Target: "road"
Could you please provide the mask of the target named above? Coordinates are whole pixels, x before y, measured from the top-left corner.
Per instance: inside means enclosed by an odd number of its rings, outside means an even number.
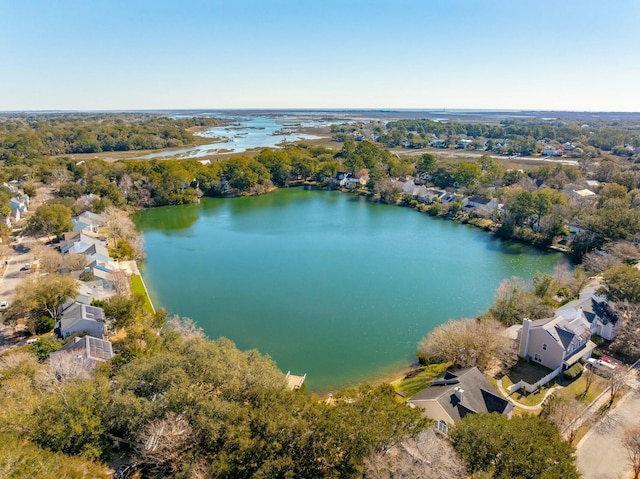
[[[10,305],[15,296],[16,287],[31,274],[34,274],[34,270],[28,271],[22,271],[21,268],[27,263],[32,263],[34,258],[27,248],[22,243],[20,236],[17,241],[13,244],[14,248],[10,257],[7,259],[8,263],[5,271],[0,280],[0,301],[7,301]],[[0,353],[7,345],[12,343],[14,331],[0,323]]]
[[[620,401],[615,408],[593,427],[582,439],[577,446],[577,464],[579,470],[585,479],[626,479],[631,477],[631,466],[621,439],[625,428],[630,425],[640,423],[640,383],[636,370],[629,375],[627,383],[630,387],[629,391]]]

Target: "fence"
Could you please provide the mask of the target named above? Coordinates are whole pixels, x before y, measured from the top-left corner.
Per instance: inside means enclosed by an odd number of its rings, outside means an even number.
[[[562,370],[562,365],[556,369],[533,384],[528,383],[522,379],[516,383],[512,385],[507,388],[509,393],[510,394],[523,388],[524,388],[527,393],[532,393],[538,389],[541,386],[547,383],[557,376]]]

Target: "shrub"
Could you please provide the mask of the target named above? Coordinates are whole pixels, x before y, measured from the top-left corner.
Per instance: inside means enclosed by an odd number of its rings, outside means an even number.
[[[49,332],[54,328],[55,324],[55,320],[49,316],[45,315],[41,315],[35,322],[35,333],[39,335]]]
[[[580,376],[583,372],[584,368],[582,364],[578,362],[579,363],[576,363],[568,369],[563,372],[564,377],[565,377],[570,380],[574,379]]]

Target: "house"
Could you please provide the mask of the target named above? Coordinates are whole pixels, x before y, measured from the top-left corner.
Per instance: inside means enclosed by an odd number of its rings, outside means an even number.
[[[28,211],[29,200],[28,196],[24,194],[20,194],[15,196],[10,199],[11,217],[15,219],[15,221],[19,221],[24,213]]]
[[[71,340],[60,349],[50,355],[50,361],[53,363],[60,359],[62,355],[72,354],[74,358],[81,362],[84,367],[95,367],[97,363],[110,360],[114,355],[111,342],[109,341],[87,335],[82,337],[76,337]]]
[[[576,146],[569,142],[566,142],[562,144],[562,145],[565,152],[573,152],[575,149],[576,151]]]
[[[364,170],[363,172],[353,173],[348,173],[343,176],[342,180],[340,180],[340,186],[348,187],[361,187],[366,185],[369,180],[368,174]]]
[[[488,209],[493,210],[497,209],[498,205],[498,201],[495,199],[490,199],[486,197],[478,195],[463,199],[464,206],[468,208],[476,208],[483,207]]]
[[[593,350],[596,346],[591,340],[591,326],[581,310],[566,310],[558,311],[554,317],[533,321],[527,318],[523,322],[523,326],[519,333],[519,346],[518,355],[523,358],[532,360],[558,373],[570,367],[581,359],[586,359],[590,357]]]
[[[446,140],[438,138],[439,137],[432,137],[429,141],[429,143],[430,147],[437,148],[445,148],[447,147]]]
[[[574,197],[583,199],[587,198],[591,198],[596,196],[596,193],[588,189],[583,189],[579,190],[571,190],[570,193]]]
[[[473,142],[472,140],[468,139],[461,139],[457,141],[456,149],[465,149],[470,146]]]
[[[74,228],[73,231],[88,231],[93,233],[97,233],[99,229],[106,224],[105,216],[86,211],[71,220],[74,224]]]
[[[610,306],[604,297],[595,293],[595,287],[584,289],[579,298],[564,305],[557,310],[556,314],[566,316],[576,315],[581,311],[589,323],[592,334],[597,334],[607,340],[612,340],[617,332],[617,327],[619,323],[619,316]]]
[[[433,381],[431,385],[411,398],[406,402],[413,407],[418,407],[424,410],[424,415],[435,420],[440,430],[446,432],[447,426],[451,425],[468,414],[487,413],[494,413],[504,414],[510,417],[514,407],[496,391],[483,374],[475,366],[461,369],[450,371],[440,378]]]
[[[425,199],[430,203],[437,200],[442,200],[447,194],[448,193],[444,190],[440,190],[433,188],[426,188],[426,190],[424,194]]]
[[[11,227],[12,223],[11,222],[11,216],[6,216],[0,215],[0,222],[1,222],[7,225],[5,226]]]
[[[546,145],[543,150],[543,155],[546,156],[562,156],[564,152],[564,147],[561,145],[556,146],[552,145]]]
[[[63,311],[61,319],[58,322],[54,331],[57,335],[63,339],[77,333],[85,333],[93,337],[102,338],[106,332],[104,311],[100,308],[75,302]]]

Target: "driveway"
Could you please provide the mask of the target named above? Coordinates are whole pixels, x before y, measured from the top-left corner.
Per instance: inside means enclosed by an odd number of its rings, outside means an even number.
[[[630,376],[628,384],[633,387],[620,401],[611,412],[607,415],[586,434],[577,446],[577,464],[579,470],[585,479],[626,479],[631,477],[631,465],[628,459],[627,452],[623,445],[621,440],[625,427],[640,423],[640,394],[639,385],[635,376]]]

